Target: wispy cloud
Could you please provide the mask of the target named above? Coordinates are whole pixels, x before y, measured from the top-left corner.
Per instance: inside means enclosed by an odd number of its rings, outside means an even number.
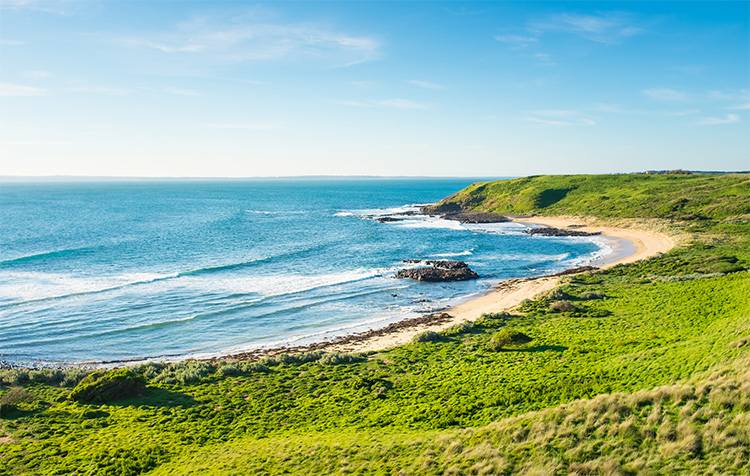
[[[493,38],[498,41],[506,44],[512,49],[521,49],[526,48],[534,44],[538,43],[539,39],[535,36],[525,35],[509,34],[507,35],[498,35]]]
[[[430,105],[409,100],[403,99],[389,99],[385,100],[353,101],[334,101],[334,103],[342,106],[359,107],[382,108],[405,109],[417,110],[418,109],[428,109]]]
[[[578,111],[570,110],[538,110],[528,112],[529,116],[525,117],[525,121],[554,126],[592,126],[597,124],[594,120],[585,116]]]
[[[613,12],[611,13],[602,13],[595,15],[587,15],[575,13],[566,13],[556,14],[540,20],[532,22],[529,26],[529,31],[541,34],[548,32],[560,32],[578,35],[589,40],[606,44],[617,44],[626,38],[645,33],[645,29],[639,26],[634,25],[631,15],[621,12]]]
[[[445,86],[436,83],[420,80],[407,80],[408,83],[422,88],[439,90],[446,89]]]
[[[745,103],[747,104],[741,104],[734,106],[727,107],[727,109],[740,110],[746,110],[750,109],[750,103]]]
[[[200,96],[202,95],[198,92],[193,90],[188,89],[176,88],[167,88],[167,92],[171,94],[183,96]]]
[[[75,8],[74,1],[70,0],[0,0],[0,10],[30,10],[39,11],[61,15],[69,15],[71,6]]]
[[[538,60],[537,64],[539,65],[546,66],[554,66],[555,62],[552,60],[550,55],[546,53],[537,53],[532,56]]]
[[[14,40],[0,39],[0,45],[7,46],[18,46],[26,44],[24,41],[16,40]]]
[[[665,112],[664,115],[669,116],[684,116],[696,114],[700,113],[702,111],[699,109],[688,109],[690,110],[674,111]]]
[[[740,121],[740,116],[736,114],[728,114],[725,118],[715,117],[705,117],[700,120],[693,123],[695,125],[717,125],[734,123]]]
[[[685,92],[669,88],[652,88],[643,90],[642,93],[650,99],[661,102],[685,102],[690,100],[690,96]]]
[[[77,87],[73,87],[65,88],[64,91],[68,92],[81,93],[85,93],[100,94],[114,96],[122,96],[126,95],[130,92],[128,89],[107,87],[95,86],[79,86]]]
[[[27,71],[21,74],[28,79],[39,80],[48,79],[54,76],[52,73],[44,71]]]
[[[42,88],[8,83],[0,83],[0,96],[11,97],[34,96],[42,96],[47,94],[48,90]]]
[[[122,44],[151,48],[169,54],[202,55],[228,62],[239,62],[257,60],[276,60],[305,57],[333,61],[339,66],[346,66],[377,58],[379,54],[380,42],[372,37],[347,33],[313,23],[301,23],[289,24],[260,22],[251,14],[229,19],[199,18],[180,24],[172,32],[154,35],[135,36],[121,39]],[[267,21],[267,15],[261,15],[263,20]]]
[[[277,130],[285,128],[278,124],[265,122],[244,122],[240,123],[223,123],[203,124],[202,127],[209,129],[243,130]]]

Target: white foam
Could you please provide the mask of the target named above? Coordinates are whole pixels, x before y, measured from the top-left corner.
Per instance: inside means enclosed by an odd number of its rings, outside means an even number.
[[[177,273],[164,274],[158,273],[130,273],[114,276],[73,276],[69,274],[37,272],[9,272],[2,275],[4,283],[0,288],[0,300],[12,302],[19,302],[43,299],[52,299],[77,294],[100,292],[129,285],[140,284],[146,284],[166,279],[178,277]]]
[[[266,297],[305,292],[317,288],[344,284],[384,276],[393,271],[389,268],[378,268],[374,269],[362,269],[346,272],[318,275],[296,274],[275,275],[267,276],[260,275],[242,276],[235,276],[219,278],[215,276],[185,276],[183,283],[186,286],[212,292],[220,291],[237,294],[253,293]]]
[[[444,229],[465,230],[464,226],[459,222],[457,221],[428,217],[421,217],[417,218],[415,217],[411,219],[406,219],[388,223],[389,225],[393,225],[402,228],[425,228]]]
[[[466,250],[466,251],[451,253],[440,253],[431,255],[431,257],[454,257],[467,256],[472,255],[472,250]]]

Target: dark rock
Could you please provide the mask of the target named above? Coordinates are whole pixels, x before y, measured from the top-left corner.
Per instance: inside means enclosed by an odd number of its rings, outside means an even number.
[[[375,221],[382,223],[393,222],[400,221],[398,220],[400,219],[387,216],[383,217],[381,217],[375,218]]]
[[[479,275],[469,268],[464,261],[456,261],[438,260],[436,261],[426,261],[425,263],[433,267],[425,268],[417,268],[400,270],[394,277],[404,279],[405,278],[428,282],[462,281],[480,278]]]
[[[489,212],[460,211],[462,212],[441,214],[443,219],[458,221],[462,223],[501,223],[511,221],[508,217],[500,214]]]
[[[592,232],[594,233],[572,230],[561,229],[549,227],[543,227],[541,228],[528,229],[523,232],[530,235],[554,236],[554,237],[577,236],[592,236],[601,235],[601,232]]]

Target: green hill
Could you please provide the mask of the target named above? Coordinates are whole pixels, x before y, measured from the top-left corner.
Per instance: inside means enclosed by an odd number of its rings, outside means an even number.
[[[680,245],[668,253],[637,263],[566,277],[554,291],[524,303],[515,314],[485,315],[474,323],[455,326],[434,339],[366,355],[320,354],[284,355],[258,362],[187,362],[169,365],[156,363],[89,377],[71,395],[71,389],[86,373],[79,370],[0,370],[0,474],[76,474],[81,475],[174,474],[319,474],[430,475],[447,474],[526,475],[750,474],[750,272],[749,175],[695,175],[544,176],[474,185],[440,203],[434,210],[461,208],[505,213],[585,215],[619,220],[651,218],[662,228],[683,235]],[[492,336],[527,335],[517,342]]]
[[[682,219],[721,218],[750,214],[750,174],[624,174],[620,175],[589,175],[535,176],[503,181],[477,183],[440,202],[433,210],[449,209],[454,206],[469,210],[516,214],[578,215],[614,218],[663,218]]]

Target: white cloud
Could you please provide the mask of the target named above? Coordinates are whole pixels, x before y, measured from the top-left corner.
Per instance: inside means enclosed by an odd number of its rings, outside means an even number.
[[[343,106],[360,107],[383,108],[406,109],[416,110],[417,109],[428,109],[430,106],[426,104],[414,102],[414,101],[403,99],[389,99],[385,100],[355,101],[334,101],[334,103]]]
[[[258,122],[246,122],[244,123],[226,123],[204,124],[202,127],[209,129],[245,130],[273,130],[284,129],[280,125],[272,123]]]
[[[498,35],[493,38],[498,41],[504,43],[508,45],[513,49],[520,49],[525,48],[533,44],[535,44],[539,41],[537,37],[533,36],[509,34],[510,35]]]
[[[188,89],[174,88],[167,88],[167,92],[171,94],[183,96],[201,96],[201,94],[196,91]]]
[[[9,83],[0,83],[0,96],[10,97],[33,96],[42,96],[48,93],[46,89],[28,86]]]
[[[539,110],[529,112],[530,115],[525,118],[526,121],[554,126],[592,126],[597,124],[594,120],[584,116],[580,112],[572,110]]]
[[[426,81],[418,80],[409,80],[408,83],[422,88],[430,89],[434,89],[439,90],[444,89],[446,88],[442,85]]]
[[[727,109],[740,110],[746,110],[750,109],[750,103],[745,103],[747,104],[742,104],[735,106],[728,107]]]
[[[615,12],[611,13],[603,13],[596,15],[586,15],[574,13],[565,13],[553,15],[543,20],[531,23],[529,27],[530,31],[539,33],[550,32],[561,32],[575,34],[592,41],[607,44],[618,44],[621,40],[646,32],[643,28],[631,24],[630,15],[622,12]]]
[[[23,75],[23,76],[30,79],[39,80],[52,78],[54,76],[52,73],[44,71],[27,71],[21,74]]]
[[[709,117],[702,118],[702,119],[693,123],[695,125],[716,125],[734,123],[740,121],[740,116],[736,114],[728,114],[725,118]]]
[[[283,24],[262,23],[255,20],[259,17],[249,14],[227,20],[220,20],[209,18],[199,18],[180,24],[173,32],[157,35],[125,38],[120,41],[124,44],[151,48],[173,55],[185,54],[196,55],[206,55],[213,59],[229,62],[239,62],[255,60],[277,60],[302,57],[331,60],[342,66],[347,66],[376,58],[379,54],[380,42],[372,37],[345,33],[312,23]],[[261,15],[263,20],[267,20],[268,15]]]
[[[17,46],[26,44],[25,42],[17,40],[14,40],[0,39],[0,45],[7,46]]]
[[[684,102],[689,100],[690,96],[684,92],[669,88],[649,88],[651,89],[641,90],[644,95],[653,100],[661,102]]]

